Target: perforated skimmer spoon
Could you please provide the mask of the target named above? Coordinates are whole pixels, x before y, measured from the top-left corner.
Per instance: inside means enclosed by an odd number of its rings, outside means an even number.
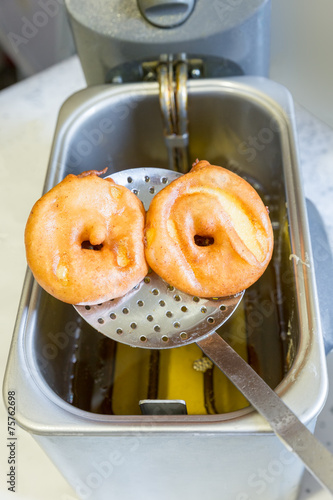
[[[244,291],[234,296],[212,299],[207,299],[190,296],[167,284],[152,271],[143,281],[124,297],[93,306],[74,306],[79,314],[94,328],[106,336],[116,341],[135,347],[154,349],[162,349],[182,346],[195,342],[201,349],[233,383],[255,408],[268,422],[281,441],[301,459],[307,468],[328,491],[333,495],[333,456],[311,433],[298,418],[263,380],[215,331],[220,326],[228,320],[242,299]],[[141,200],[147,210],[152,199],[156,193],[181,174],[170,170],[147,168],[138,168],[114,173],[110,177],[117,183],[125,186],[134,192]]]

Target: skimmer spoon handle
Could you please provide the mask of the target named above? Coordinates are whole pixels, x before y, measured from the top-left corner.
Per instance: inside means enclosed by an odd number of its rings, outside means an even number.
[[[258,412],[265,418],[284,445],[298,456],[312,475],[333,495],[333,455],[321,444],[298,418],[285,404],[282,400],[250,366],[218,334],[215,333],[196,342],[201,349],[241,392]]]

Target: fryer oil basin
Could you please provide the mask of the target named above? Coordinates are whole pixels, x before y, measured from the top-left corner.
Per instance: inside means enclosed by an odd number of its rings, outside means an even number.
[[[17,422],[32,433],[82,498],[105,499],[111,487],[115,498],[130,498],[134,487],[126,478],[126,470],[131,470],[135,484],[135,496],[141,498],[181,498],[185,493],[195,499],[208,492],[211,499],[221,498],[221,484],[228,495],[224,498],[295,499],[303,467],[297,459],[286,450],[264,420],[249,407],[247,402],[216,367],[197,372],[192,365],[202,359],[202,353],[196,345],[161,351],[134,349],[115,342],[92,329],[71,306],[59,302],[40,289],[28,272],[24,288],[5,381],[8,387],[20,386],[26,395]],[[231,320],[219,329],[219,333],[241,354],[311,430],[326,398],[327,384],[307,217],[298,168],[295,144],[292,100],[284,88],[265,79],[241,77],[228,80],[189,81],[189,112],[190,159],[207,159],[210,163],[226,167],[245,178],[255,187],[269,209],[274,231],[275,247],[272,261],[262,278],[246,292],[241,305]],[[59,116],[45,187],[46,191],[68,174],[108,167],[108,173],[139,166],[167,168],[168,162],[159,107],[157,83],[91,87],[72,96],[64,105]],[[141,399],[186,400],[188,415],[141,415],[139,403]],[[284,478],[259,486],[257,471],[277,462]]]

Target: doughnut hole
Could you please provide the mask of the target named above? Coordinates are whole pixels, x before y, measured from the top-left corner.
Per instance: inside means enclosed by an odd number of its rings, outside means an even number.
[[[100,251],[103,247],[107,235],[106,232],[106,228],[104,224],[100,221],[96,224],[90,224],[85,227],[83,232],[81,236],[81,248],[85,250],[93,250]]]
[[[84,240],[81,244],[81,248],[87,250],[93,250],[98,251],[102,249],[103,247],[103,243],[96,245],[92,245],[92,243],[88,240]]]
[[[209,246],[214,244],[214,238],[211,236],[205,236],[196,234],[195,236],[194,234],[194,241],[196,245],[202,247]]]

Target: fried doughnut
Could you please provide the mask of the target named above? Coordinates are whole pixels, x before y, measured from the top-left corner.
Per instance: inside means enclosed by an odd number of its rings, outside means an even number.
[[[148,264],[161,278],[183,292],[201,297],[221,297],[238,293],[252,285],[263,273],[271,259],[273,247],[273,232],[267,210],[256,191],[241,177],[221,167],[212,165],[206,161],[197,161],[190,172],[173,181],[153,198],[146,216],[145,239],[145,251]]]
[[[117,184],[109,178],[103,179],[98,176],[104,172],[90,171],[76,176],[71,174],[39,199],[33,207],[27,222],[25,232],[25,242],[27,261],[37,282],[49,293],[60,300],[71,304],[92,305],[123,296],[143,279],[148,270],[144,254],[143,236],[145,217],[145,213],[142,203],[130,190]]]

